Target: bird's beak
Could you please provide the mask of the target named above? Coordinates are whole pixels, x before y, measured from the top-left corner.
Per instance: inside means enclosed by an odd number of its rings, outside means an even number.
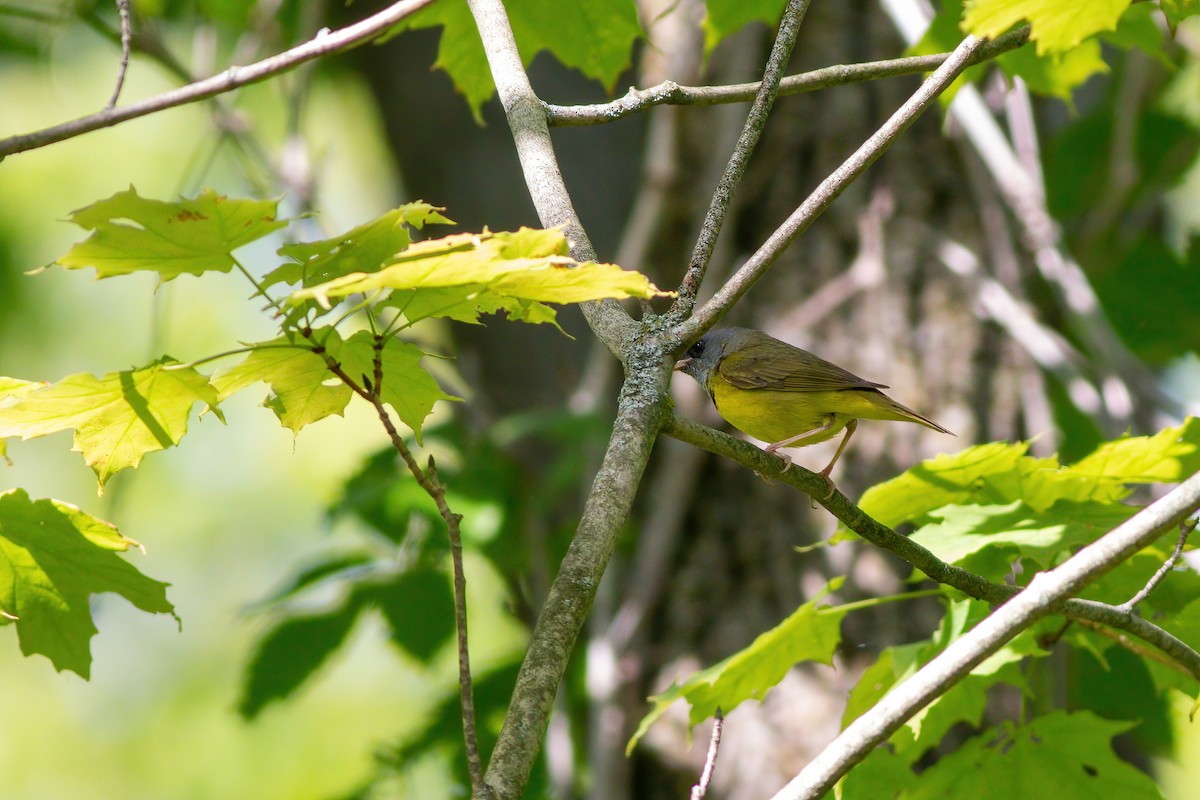
[[[678,360],[673,367],[673,371],[681,371],[694,360],[690,357],[685,357],[685,358]]]

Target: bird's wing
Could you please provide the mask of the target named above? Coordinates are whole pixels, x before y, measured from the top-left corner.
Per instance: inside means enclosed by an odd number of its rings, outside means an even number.
[[[749,389],[762,388],[783,391],[810,392],[855,389],[882,389],[888,386],[865,380],[846,370],[801,349],[789,346],[785,349],[766,339],[764,342],[751,342],[722,359],[717,369],[720,376],[738,388]]]

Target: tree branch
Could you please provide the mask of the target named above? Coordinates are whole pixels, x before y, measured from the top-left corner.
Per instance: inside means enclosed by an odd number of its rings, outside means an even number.
[[[119,108],[107,108],[97,113],[27,134],[13,136],[0,140],[0,159],[8,155],[35,149],[163,110],[203,100],[284,72],[313,59],[348,49],[376,37],[401,20],[430,4],[435,0],[403,0],[374,15],[335,32],[322,31],[312,40],[284,52],[244,67],[231,66],[222,73],[174,90]]]
[[[609,123],[658,105],[705,106],[752,101],[762,86],[761,82],[716,86],[683,86],[669,80],[645,89],[630,89],[625,96],[609,103],[580,105],[544,104],[549,123],[553,127],[573,127]],[[937,54],[832,66],[784,77],[780,82],[778,95],[788,96],[883,78],[912,75],[933,71],[942,65],[952,53]],[[1029,27],[1024,26],[987,43],[968,61],[968,65],[979,63],[1019,47],[1028,41]]]
[[[1022,591],[1020,587],[991,582],[978,575],[943,561],[926,548],[873,519],[838,491],[825,498],[828,488],[821,476],[795,465],[783,472],[780,460],[753,445],[675,414],[664,423],[663,433],[734,461],[771,479],[785,483],[810,495],[840,521],[868,542],[893,553],[919,570],[932,580],[952,587],[972,597],[991,603],[1005,603]],[[1074,619],[1086,620],[1125,631],[1153,645],[1179,663],[1191,676],[1200,682],[1200,653],[1163,629],[1135,615],[1128,609],[1082,599],[1070,599],[1054,607],[1053,611]]]
[[[513,134],[518,156],[530,195],[542,224],[547,227],[562,226],[571,244],[571,255],[578,261],[596,261],[596,253],[578,217],[560,172],[550,136],[545,108],[533,90],[525,71],[502,0],[467,0],[481,37],[497,92]],[[584,303],[581,308],[592,330],[623,363],[626,359],[626,352],[637,328],[636,324],[614,299]]]
[[[690,343],[714,325],[750,288],[793,241],[810,226],[812,222],[914,122],[954,80],[983,45],[983,40],[968,35],[951,55],[883,125],[839,167],[830,174],[746,262],[722,288],[691,318],[680,325],[675,332],[683,343]]]
[[[693,309],[698,291],[711,258],[734,192],[741,180],[750,157],[757,144],[777,95],[781,78],[794,46],[801,25],[811,0],[789,0],[781,19],[780,26],[753,103],[726,167],[713,194],[676,299],[670,311],[680,319],[686,318]]]

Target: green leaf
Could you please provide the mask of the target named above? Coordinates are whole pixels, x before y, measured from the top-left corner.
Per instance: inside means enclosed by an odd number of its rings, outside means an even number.
[[[1178,483],[1200,470],[1200,418],[1188,417],[1180,426],[1165,429],[1152,436],[1125,436],[1101,445],[1092,453],[1070,467],[1073,473],[1094,479],[1127,483]]]
[[[1158,60],[1167,70],[1174,70],[1174,64],[1163,49],[1165,36],[1158,19],[1158,11],[1151,2],[1132,4],[1121,17],[1115,31],[1100,33],[1100,38],[1123,49],[1137,48]]]
[[[915,788],[918,784],[918,778],[903,759],[887,748],[879,747],[870,752],[868,756],[839,782],[836,797],[840,800],[893,800],[901,795],[903,791]]]
[[[278,201],[230,199],[207,189],[198,197],[171,202],[142,198],[133,187],[72,213],[70,221],[93,232],[86,240],[75,245],[55,263],[69,269],[95,267],[99,279],[139,271],[156,271],[164,282],[185,273],[199,275],[207,271],[229,272],[235,264],[231,252],[287,225],[287,220],[276,219]]]
[[[1091,0],[1083,4],[1077,0],[967,0],[962,26],[968,32],[982,37],[995,38],[1017,24],[1027,20],[1031,27],[1030,38],[1037,43],[1037,53],[1062,52],[1071,49],[1087,38],[1102,31],[1115,29],[1121,16],[1132,0]]]
[[[1110,745],[1111,738],[1129,729],[1133,723],[1107,721],[1087,712],[1068,713],[1058,710],[1022,726],[1007,721],[989,733],[975,737],[922,773],[918,787],[902,795],[907,800],[940,800],[947,797],[980,796],[981,787],[987,787],[988,797],[1053,797],[1057,800],[1161,800],[1161,794],[1148,776],[1115,756]]]
[[[514,233],[461,234],[414,244],[395,259],[393,264],[373,273],[355,273],[294,292],[288,299],[290,306],[314,300],[325,308],[348,295],[378,291],[469,286],[483,286],[480,297],[490,294],[504,298],[565,304],[605,298],[653,297],[666,295],[641,274],[609,264],[577,263],[567,256],[567,241],[560,230],[539,231],[524,228]]]
[[[1160,0],[1159,4],[1163,11],[1173,32],[1182,20],[1200,13],[1200,0]]]
[[[144,368],[107,374],[103,379],[84,373],[68,376],[49,387],[29,392],[12,405],[0,408],[0,437],[19,436],[28,439],[67,429],[74,429],[74,449],[84,455],[86,463],[96,472],[101,491],[112,475],[124,468],[138,466],[144,454],[177,444],[185,433],[191,407],[198,402],[215,412],[218,401],[217,393],[204,376],[189,367],[173,367],[174,360],[164,358]]]
[[[428,664],[444,644],[450,641],[455,631],[454,601],[449,578],[441,571],[430,568],[404,571],[386,583],[365,584],[358,589],[358,595],[365,600],[369,600],[379,607],[390,627],[392,641],[401,648],[423,662]]]
[[[40,654],[49,658],[57,670],[70,670],[88,679],[91,664],[90,639],[97,631],[92,619],[89,598],[94,594],[115,591],[139,609],[152,613],[174,613],[173,606],[167,601],[165,591],[168,584],[152,580],[116,554],[138,543],[120,534],[115,527],[68,504],[49,499],[32,501],[24,490],[16,489],[0,494],[0,616],[7,622],[14,621],[23,654]]]
[[[327,554],[297,572],[282,586],[258,603],[261,606],[277,604],[284,600],[291,598],[309,588],[335,578],[340,579],[348,577],[347,573],[361,570],[371,564],[376,559],[371,553],[360,551]]]
[[[266,382],[273,393],[263,404],[274,412],[284,426],[297,433],[305,426],[329,416],[342,414],[352,394],[351,390],[337,379],[329,369],[323,357],[315,353],[310,345],[292,344],[285,337],[268,342],[259,343],[243,361],[231,368],[219,372],[210,380],[221,401],[255,383]],[[325,336],[326,330],[318,330],[316,336]]]
[[[421,201],[403,205],[336,237],[315,242],[288,244],[278,250],[279,255],[292,259],[292,263],[282,265],[264,277],[263,286],[269,288],[278,283],[299,284],[309,286],[351,273],[375,272],[412,242],[409,227],[420,229],[427,224],[454,224],[440,213],[443,209]]]
[[[1128,494],[1118,481],[1099,480],[1060,467],[1056,459],[1025,456],[1029,443],[990,443],[969,448],[956,454],[944,455],[925,461],[893,479],[869,488],[859,503],[865,512],[892,528],[905,521],[918,520],[938,508],[948,505],[986,504],[1007,504],[1019,499],[1035,511],[1041,511],[1060,499],[1116,502]]]
[[[934,511],[929,516],[936,521],[922,527],[909,538],[929,549],[935,556],[951,564],[963,564],[971,556],[986,548],[998,548],[1014,554],[1008,562],[1018,557],[1031,559],[1041,568],[1049,568],[1057,554],[1091,542],[1137,512],[1138,508],[1121,504],[1106,504],[1063,500],[1037,513],[1021,501],[997,505],[950,505]],[[998,575],[994,566],[980,573],[992,580],[1003,578],[1007,569],[1002,566]],[[973,572],[981,566],[972,562]]]
[[[1092,75],[1109,73],[1109,67],[1102,57],[1100,43],[1095,38],[1082,41],[1078,46],[1062,52],[1035,52],[1032,48],[1024,47],[1003,54],[996,60],[1008,75],[1022,78],[1032,91],[1056,97],[1070,103],[1072,91],[1087,81]]]
[[[896,754],[911,764],[939,742],[954,725],[961,723],[978,726],[982,719],[989,689],[999,683],[1025,685],[1020,664],[1030,656],[1040,657],[1046,655],[1036,644],[1036,633],[1027,631],[976,667],[967,678],[942,694],[907,721],[890,739]],[[893,688],[908,679],[952,642],[965,633],[990,613],[989,605],[974,599],[948,601],[946,614],[932,640],[886,648],[872,666],[867,669],[851,693],[842,722],[844,728],[871,708]]]
[[[359,601],[352,601],[323,612],[286,617],[268,632],[260,641],[246,673],[246,680],[238,708],[240,715],[253,720],[269,702],[288,697],[316,672],[332,653],[342,645],[357,619],[362,606]]]
[[[505,5],[523,62],[527,67],[541,51],[548,50],[564,65],[580,70],[585,76],[600,81],[610,91],[618,78],[630,65],[632,46],[642,34],[633,0],[575,0],[567,14],[556,0],[508,0]],[[467,101],[477,120],[481,122],[480,107],[494,94],[494,86],[475,22],[465,2],[445,2],[435,4],[411,16],[396,29],[443,26],[437,60],[434,66],[445,70]]]
[[[461,400],[442,391],[436,381],[419,363],[425,354],[415,345],[387,337],[383,342],[379,355],[382,371],[382,384],[378,389],[381,400],[392,407],[403,423],[412,430],[417,440],[421,444],[421,426],[438,400]],[[374,383],[376,350],[376,340],[368,331],[360,331],[344,342],[334,339],[326,345],[330,355],[338,361],[345,372],[352,380]]]
[[[772,27],[778,25],[788,0],[706,0],[707,13],[704,20],[705,42],[705,54],[709,53],[727,36],[737,31],[750,22],[760,21]]]
[[[810,601],[802,605],[778,626],[760,635],[747,647],[713,666],[695,673],[682,684],[673,684],[666,692],[651,697],[652,709],[642,720],[627,747],[627,753],[631,752],[639,740],[672,703],[682,697],[690,704],[689,723],[694,725],[713,715],[718,707],[726,714],[746,699],[761,699],[767,690],[779,682],[794,665],[804,660],[831,664],[833,654],[840,642],[840,623],[848,608],[818,606],[820,599],[841,585],[842,579],[838,578],[829,583]]]

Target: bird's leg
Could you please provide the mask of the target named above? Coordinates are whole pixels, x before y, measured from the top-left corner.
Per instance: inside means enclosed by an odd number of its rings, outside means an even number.
[[[832,497],[834,490],[834,485],[830,477],[830,474],[834,466],[847,445],[857,426],[857,419],[851,419],[847,424],[845,430],[845,434],[833,457],[827,466],[818,473],[824,478],[829,489],[825,499]]]
[[[797,442],[806,438],[828,431],[836,423],[836,418],[833,414],[829,415],[825,424],[813,429],[768,445],[765,449],[768,453],[776,454],[777,449],[792,446]],[[790,459],[780,454],[780,458],[785,458],[790,464]]]

